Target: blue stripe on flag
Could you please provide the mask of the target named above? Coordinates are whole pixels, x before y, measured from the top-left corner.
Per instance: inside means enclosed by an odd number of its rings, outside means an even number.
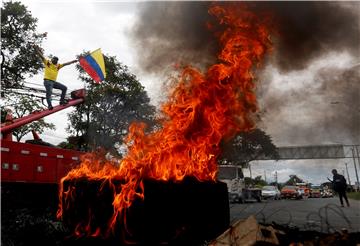
[[[92,68],[96,71],[99,76],[101,81],[104,80],[104,75],[99,65],[94,58],[90,55],[89,55],[85,57],[86,60]]]

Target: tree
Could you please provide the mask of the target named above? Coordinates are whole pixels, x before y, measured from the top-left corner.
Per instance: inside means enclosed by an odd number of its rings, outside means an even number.
[[[257,159],[259,156],[263,156],[271,158],[278,159],[279,155],[276,146],[272,142],[271,137],[266,134],[265,132],[260,129],[254,129],[253,131],[247,132],[243,132],[239,134],[233,139],[227,143],[223,143],[222,147],[223,151],[220,161],[222,163],[231,163],[237,165],[242,165],[243,167],[247,167],[248,163],[253,160]]]
[[[25,95],[23,95],[16,97],[12,97],[14,98],[15,106],[14,104],[12,108],[13,108],[12,113],[14,118],[20,118],[29,114],[32,112],[43,109],[42,108],[38,102],[29,97]],[[13,134],[16,138],[17,141],[19,141],[26,135],[33,130],[38,133],[43,133],[45,129],[50,129],[55,130],[55,126],[54,124],[45,122],[44,119],[39,119],[38,121],[32,122],[14,130]]]
[[[42,66],[41,62],[38,58],[33,47],[33,43],[41,44],[46,35],[36,33],[37,21],[31,14],[24,5],[19,2],[4,2],[1,11],[1,85],[2,89],[22,87],[25,76],[30,76],[36,74]]]
[[[128,68],[116,60],[116,57],[110,56],[104,56],[106,67],[106,80],[99,84],[95,84],[91,78],[86,74],[80,66],[76,66],[80,73],[79,78],[86,83],[87,95],[84,103],[76,107],[76,110],[69,115],[70,123],[67,130],[73,136],[72,140],[77,140],[77,149],[90,150],[94,149],[98,147],[102,147],[116,154],[121,154],[115,149],[122,144],[122,138],[126,135],[129,124],[134,121],[141,121],[146,123],[150,126],[154,125],[155,107],[150,105],[150,100],[144,88],[139,82],[134,75],[129,72]]]
[[[80,147],[84,145],[85,141],[86,142],[83,136],[69,136],[66,141],[64,141],[58,144],[57,146],[64,149],[69,149],[82,150],[86,150]]]
[[[18,94],[14,91],[15,88],[22,89],[28,92],[29,88],[24,88],[24,77],[36,74],[42,66],[41,61],[36,54],[33,45],[35,43],[39,45],[41,44],[46,35],[36,33],[37,19],[33,17],[24,5],[19,2],[11,2],[4,2],[1,11],[1,88],[1,94],[3,98],[3,103],[12,104],[8,108],[12,110],[14,118],[18,118],[26,115],[36,110],[42,109],[40,102],[36,101],[34,97],[25,92]],[[18,142],[32,130],[42,133],[46,129],[55,129],[54,125],[46,122],[42,119],[12,131]]]
[[[283,186],[281,185],[283,184],[276,183],[278,182],[272,181],[274,182],[270,182],[269,185],[274,186],[276,186],[280,191]]]
[[[284,185],[296,185],[296,183],[304,183],[304,181],[300,178],[295,175],[289,175],[290,179],[284,183],[286,184]]]
[[[252,179],[249,177],[245,177],[244,180],[246,186],[252,185],[258,187],[262,187],[268,184],[265,180],[263,180],[261,175],[259,176],[257,176],[253,179]]]

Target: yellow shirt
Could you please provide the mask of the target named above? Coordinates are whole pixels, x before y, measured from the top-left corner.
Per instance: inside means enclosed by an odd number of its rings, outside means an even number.
[[[58,73],[58,72],[63,66],[63,64],[58,64],[56,65],[52,64],[50,60],[46,59],[44,59],[43,62],[45,66],[44,77],[44,79],[55,81],[56,81]]]

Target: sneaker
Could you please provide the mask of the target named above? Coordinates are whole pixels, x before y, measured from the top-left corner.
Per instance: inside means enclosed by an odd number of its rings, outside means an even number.
[[[60,105],[66,105],[68,102],[69,101],[65,99],[60,101]]]
[[[53,109],[53,106],[48,106],[48,109],[51,110]]]

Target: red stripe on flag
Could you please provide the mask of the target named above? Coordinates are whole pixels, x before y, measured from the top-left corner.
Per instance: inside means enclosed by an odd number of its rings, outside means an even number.
[[[82,57],[79,61],[80,65],[90,76],[92,78],[98,83],[100,83],[101,80],[99,76],[95,70],[93,68],[87,61],[86,59]]]

